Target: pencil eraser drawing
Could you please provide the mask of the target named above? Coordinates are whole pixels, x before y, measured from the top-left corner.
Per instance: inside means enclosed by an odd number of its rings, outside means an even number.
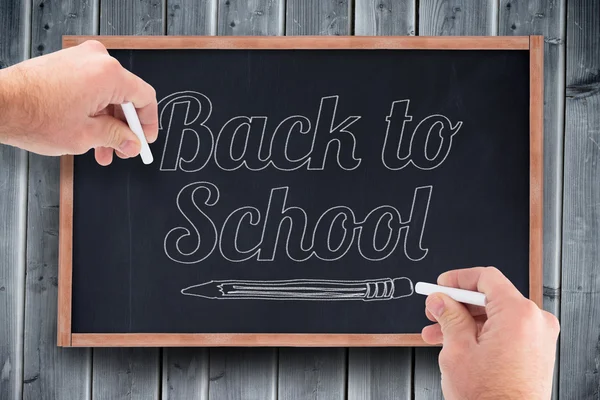
[[[277,280],[266,281],[252,280],[230,280],[210,281],[188,287],[181,290],[181,294],[208,299],[224,300],[229,299],[264,300],[327,301],[340,301],[359,300],[368,302],[373,301],[392,300],[413,295],[413,285],[410,279],[403,277],[397,278],[385,278],[365,280],[339,280],[305,279]]]

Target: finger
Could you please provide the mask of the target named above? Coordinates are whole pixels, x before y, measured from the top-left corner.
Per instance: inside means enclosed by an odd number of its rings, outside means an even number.
[[[477,327],[474,319],[464,305],[457,302],[445,294],[437,293],[428,296],[426,302],[426,306],[429,311],[437,320],[441,327],[441,330],[444,336],[444,345],[452,343],[462,345],[476,343]]]
[[[479,317],[485,317],[487,320],[487,316],[485,308],[483,307],[468,304],[464,304],[464,305],[472,316],[476,319]],[[425,311],[426,316],[429,320],[433,322],[437,322],[437,320],[426,308]]]
[[[99,165],[103,166],[107,166],[112,163],[113,157],[113,149],[105,147],[99,147],[95,149],[95,158]]]
[[[427,343],[433,345],[438,345],[443,343],[443,334],[440,325],[438,323],[424,327],[421,333],[422,339]]]
[[[100,115],[92,118],[91,131],[91,140],[90,147],[108,147],[119,151],[129,157],[134,157],[138,155],[141,147],[139,141],[136,136],[123,121],[108,115]]]
[[[485,307],[473,305],[471,304],[464,304],[465,306],[473,317],[481,316],[485,316],[486,315],[486,311]]]
[[[115,150],[116,155],[120,158],[123,159],[125,159],[130,158],[128,156],[117,150]]]
[[[158,111],[156,95],[154,88],[137,76],[127,70],[123,69],[122,84],[122,88],[124,97],[124,101],[132,102],[135,107],[146,138],[149,143],[153,143],[157,139],[158,133]]]
[[[522,294],[515,287],[499,270],[493,267],[474,267],[476,268],[461,269],[449,271],[442,274],[438,277],[438,285],[447,286],[482,292],[486,295],[486,300],[488,303],[496,300],[510,298],[523,298]]]
[[[437,321],[433,315],[427,310],[427,309],[426,307],[425,312],[426,316],[429,320],[433,322],[437,322]]]

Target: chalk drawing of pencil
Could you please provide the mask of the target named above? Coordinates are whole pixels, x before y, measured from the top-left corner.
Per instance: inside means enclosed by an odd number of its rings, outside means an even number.
[[[220,300],[229,299],[282,300],[307,301],[347,301],[351,300],[376,301],[397,299],[413,295],[413,284],[411,280],[403,277],[366,280],[337,280],[303,279],[262,281],[250,280],[215,280],[188,287],[181,290],[182,295],[194,296],[207,299],[216,299]]]

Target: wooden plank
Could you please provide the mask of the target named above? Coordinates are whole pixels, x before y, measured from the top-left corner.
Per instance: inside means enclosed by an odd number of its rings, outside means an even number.
[[[497,0],[420,0],[419,5],[419,35],[426,36],[442,35],[446,36],[465,35],[497,35]],[[416,400],[422,399],[427,400],[443,399],[440,383],[441,379],[437,358],[439,349],[415,349],[414,380],[414,392]]]
[[[407,399],[411,398],[412,388],[412,349],[380,348],[376,349],[364,348],[362,349],[350,349],[348,364],[348,400],[366,400]]]
[[[287,36],[304,35],[350,35],[352,31],[351,8],[349,5],[350,0],[287,0],[286,17],[286,24],[285,28]]]
[[[268,400],[277,398],[276,388],[277,374],[277,352],[271,349],[251,348],[230,348],[226,349],[211,349],[210,362],[209,399],[214,400],[224,399],[229,400],[243,399],[248,400]]]
[[[165,28],[165,21],[163,17],[165,4],[165,0],[100,0],[100,34],[105,35],[151,35],[164,34]]]
[[[136,400],[159,399],[159,383],[160,365],[157,361],[157,351],[140,348],[129,348],[127,349],[94,349],[93,358],[93,373],[92,396],[93,400],[112,400],[119,399]]]
[[[202,348],[193,347],[189,348],[163,349],[162,378],[162,400],[188,399],[207,400],[209,383],[209,350]],[[217,7],[217,0],[169,0],[167,7],[167,35],[216,35]]]
[[[397,36],[381,37],[364,37],[349,36],[337,37],[317,36],[275,37],[230,37],[142,36],[99,36],[93,38],[102,42],[107,48],[150,49],[232,49],[240,48],[249,49],[432,49],[463,50],[529,50],[529,37],[482,37],[478,36],[464,37],[401,37]],[[93,37],[87,36],[68,36],[63,39],[64,46],[74,46]]]
[[[321,349],[287,348],[281,348],[279,354],[279,370],[278,399],[283,400],[346,399],[346,386],[345,388],[347,350],[342,348]]]
[[[201,348],[178,348],[176,349],[165,349],[163,355],[163,360],[162,369],[163,373],[162,390],[162,400],[175,399],[204,400],[208,400],[209,376],[209,365],[208,350]]]
[[[544,146],[543,139],[543,102],[544,98],[543,81],[543,37],[538,35],[530,37],[530,47],[529,56],[530,66],[529,70],[530,78],[529,84],[530,88],[530,113],[529,117],[530,135],[530,206],[529,263],[530,267],[529,282],[529,297],[538,307],[542,307],[543,297],[542,251],[543,233],[543,150]]]
[[[109,334],[74,333],[72,337],[72,346],[77,347],[186,347],[194,346],[223,347],[245,346],[252,347],[272,347],[276,346],[295,347],[368,347],[415,346],[426,346],[422,339],[420,334],[184,334],[176,333],[172,334],[154,333],[145,334],[141,333]]]
[[[493,35],[497,34],[497,0],[421,0],[419,3],[419,30],[418,34],[421,36],[451,36],[474,35]]]
[[[566,93],[563,230],[561,319],[562,323],[559,394],[562,399],[580,399],[597,398],[600,385],[600,377],[598,373],[600,325],[600,277],[598,270],[600,259],[600,112],[600,2],[591,0],[569,0],[567,4]]]
[[[539,0],[532,0],[525,2],[509,0],[501,0],[499,8],[499,35],[526,35],[539,34],[544,35],[544,186],[544,237],[543,241],[544,289],[543,305],[546,310],[558,316],[560,315],[560,302],[562,215],[563,177],[564,106],[565,86],[564,82],[565,64],[565,38],[566,0],[557,0],[550,2]],[[556,398],[558,385],[558,361],[555,369],[554,396]]]
[[[218,35],[237,36],[253,35],[260,36],[283,35],[284,7],[283,0],[218,0],[218,17],[217,21],[218,31]]]
[[[356,0],[355,11],[355,34],[371,36],[375,35],[379,36],[402,35],[415,35],[416,21],[416,7],[415,0]]]
[[[423,349],[415,349],[415,362],[414,367],[415,371],[414,382],[414,400],[429,400],[438,399],[443,400],[441,388],[441,377],[438,365],[439,348],[425,348]]]
[[[409,349],[389,348],[366,348],[362,349],[349,349],[348,367],[348,400],[388,400],[403,398],[411,398],[412,392],[413,350]],[[416,7],[415,0],[356,0],[355,15],[355,35],[415,35],[416,23]]]
[[[160,395],[159,391],[160,383],[160,349],[128,349],[121,348],[117,349],[93,349],[92,398],[97,399],[158,399]],[[164,0],[100,0],[100,13],[99,26],[100,34],[107,35],[133,35],[137,34],[152,35],[160,35],[165,33],[165,22],[163,18],[165,5]]]
[[[24,377],[23,393],[25,398],[37,398],[88,399],[91,383],[91,351],[87,349],[64,349],[56,347],[57,323],[58,237],[59,227],[59,159],[29,154],[29,187],[28,210],[26,299]],[[32,11],[32,28],[31,55],[38,56],[61,50],[61,38],[63,34],[93,34],[97,32],[97,5],[91,2],[65,1],[61,3],[34,1]],[[70,334],[66,332],[62,339],[68,340]]]
[[[217,0],[169,0],[167,7],[167,35],[215,35],[217,26]]]
[[[0,144],[0,222],[0,295],[0,398],[11,400],[21,399],[23,379],[23,336],[24,300],[26,212],[27,192],[27,152]],[[0,0],[0,69],[18,63],[29,55],[29,40],[30,18],[28,1]]]

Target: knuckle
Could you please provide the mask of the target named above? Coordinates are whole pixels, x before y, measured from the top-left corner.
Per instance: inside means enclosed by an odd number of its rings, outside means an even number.
[[[489,266],[484,268],[486,273],[491,275],[494,276],[502,275],[502,274],[499,269],[493,266]]]
[[[106,143],[107,147],[113,147],[118,145],[119,143],[119,128],[116,122],[110,122],[107,126],[106,139]]]
[[[88,40],[81,45],[84,46],[94,51],[99,51],[106,52],[106,48],[105,47],[102,43],[97,40]]]
[[[119,72],[122,68],[122,67],[119,61],[113,57],[109,55],[106,59],[104,66],[107,72],[111,73],[112,74]]]
[[[465,320],[464,316],[459,313],[456,313],[447,311],[442,314],[441,321],[442,330],[452,329],[454,327],[461,325]]]
[[[463,352],[456,348],[457,347],[444,346],[439,354],[438,361],[441,371],[450,371],[454,369],[459,362],[460,359]]]
[[[525,300],[524,307],[523,305],[523,310],[524,316],[528,319],[532,319],[536,317],[541,314],[541,310],[540,309],[533,301],[529,300]]]
[[[560,325],[559,321],[556,316],[548,312],[544,311],[544,316],[548,325],[550,330],[556,335],[560,334]]]

